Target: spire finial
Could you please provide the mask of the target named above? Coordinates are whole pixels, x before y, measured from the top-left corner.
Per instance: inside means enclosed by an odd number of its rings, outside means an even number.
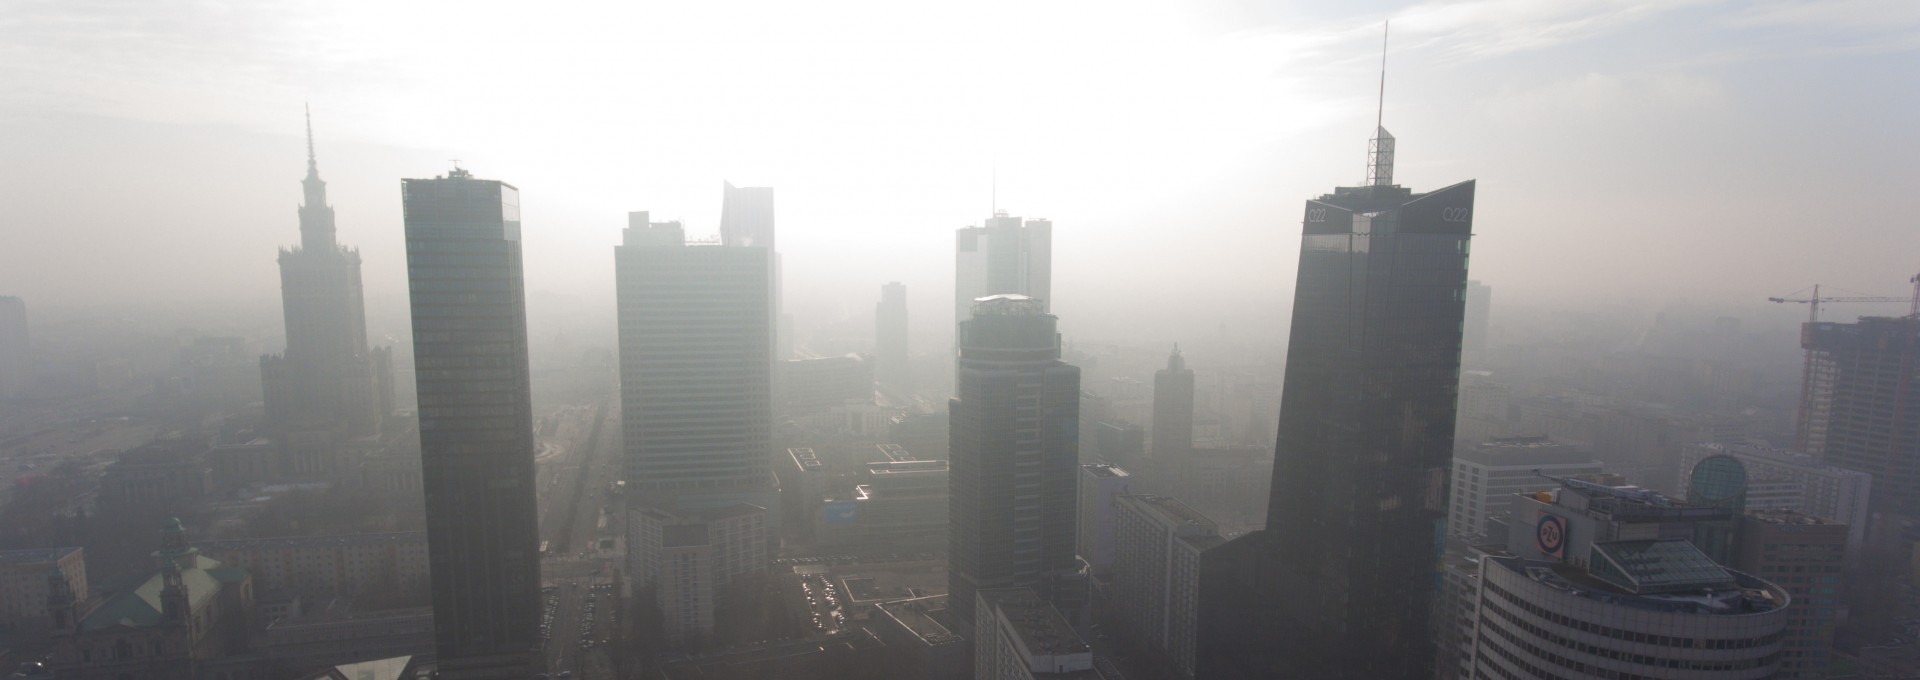
[[[309,161],[310,165],[316,164],[316,158],[314,146],[314,140],[311,122],[311,114],[310,103],[306,103],[305,108],[307,143],[309,154]]]

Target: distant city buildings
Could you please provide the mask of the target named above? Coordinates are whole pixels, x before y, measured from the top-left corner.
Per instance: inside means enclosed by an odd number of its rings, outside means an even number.
[[[1133,639],[1146,644],[1181,679],[1195,677],[1201,554],[1223,542],[1215,523],[1185,504],[1168,496],[1122,495],[1114,498],[1115,532],[1115,553],[1108,599]]]
[[[936,548],[946,546],[950,517],[950,479],[949,462],[944,460],[918,460],[909,458],[904,460],[890,459],[868,463],[862,481],[848,493],[826,503],[815,519],[819,524],[815,532],[821,544],[835,546],[860,546],[870,549],[900,550],[910,546]]]
[[[287,345],[285,353],[260,358],[267,427],[279,436],[308,432],[308,437],[347,438],[374,434],[393,407],[391,352],[386,348],[368,348],[359,251],[337,244],[333,207],[327,203],[326,184],[318,175],[309,120],[308,138],[309,154],[303,204],[299,209],[301,244],[280,250],[279,260]]]
[[[432,578],[437,670],[442,680],[527,678],[545,668],[538,640],[540,570],[533,432],[518,190],[505,182],[478,179],[457,167],[442,178],[402,180],[426,517]]]
[[[865,355],[851,354],[845,356],[784,360],[777,365],[781,372],[778,381],[782,414],[789,416],[818,413],[849,404],[873,403],[874,394],[875,366]]]
[[[1556,442],[1544,437],[1518,437],[1494,440],[1456,449],[1453,461],[1452,495],[1450,501],[1448,528],[1450,534],[1462,536],[1487,536],[1489,520],[1506,516],[1517,494],[1552,488],[1559,484],[1548,476],[1571,476],[1603,472],[1603,466],[1585,449]]]
[[[880,389],[898,401],[910,402],[913,394],[908,338],[909,330],[905,285],[898,282],[890,282],[882,287],[880,300],[876,306],[875,361],[875,376]]]
[[[298,596],[310,602],[343,596],[366,604],[397,602],[426,602],[431,588],[427,532],[397,532],[214,541],[200,544],[200,552],[229,565],[245,568],[251,575],[257,590]]]
[[[1194,372],[1188,368],[1176,344],[1170,356],[1166,367],[1156,372],[1154,379],[1151,456],[1158,459],[1182,458],[1193,448],[1194,422]]]
[[[1821,322],[1805,324],[1801,344],[1810,352],[1801,412],[1800,434],[1804,451],[1832,465],[1873,474],[1872,509],[1908,516],[1920,515],[1920,395],[1916,395],[1916,365],[1920,365],[1920,318],[1863,317],[1855,323]]]
[[[1115,498],[1130,491],[1132,477],[1126,470],[1110,464],[1086,464],[1080,466],[1078,486],[1078,503],[1076,543],[1079,556],[1088,563],[1093,576],[1102,577],[1108,574],[1115,560]]]
[[[84,551],[78,547],[0,550],[0,630],[9,633],[37,633],[47,631],[53,622],[49,617],[50,579],[57,573],[60,585],[75,602],[86,603],[89,597]]]
[[[1464,352],[1477,353],[1486,349],[1492,296],[1492,287],[1475,280],[1469,280],[1466,285],[1464,315],[1462,331],[1462,348]]]
[[[987,296],[1009,294],[1026,296],[1037,301],[1043,311],[1051,308],[1051,221],[1043,219],[1022,219],[998,210],[983,226],[960,228],[956,235],[955,324],[962,323],[970,318],[974,301]]]
[[[20,297],[0,296],[0,400],[18,399],[26,396],[34,377],[30,350],[30,336],[25,302]]]
[[[1747,508],[1755,510],[1790,510],[1847,526],[1850,551],[1864,546],[1874,490],[1870,473],[1833,466],[1807,454],[1771,448],[1755,443],[1722,444],[1709,442],[1681,448],[1676,462],[1682,472],[1681,488],[1691,488],[1691,472],[1701,460],[1716,455],[1732,457],[1744,464],[1747,474]]]
[[[1042,301],[1022,295],[997,295],[976,301],[971,318],[959,326],[958,393],[950,400],[951,430],[950,452],[951,502],[948,561],[950,602],[956,623],[973,624],[975,597],[982,589],[1033,588],[1048,602],[1084,601],[1084,580],[1078,580],[1075,554],[1079,369],[1061,361],[1057,323]]]
[[[1391,182],[1394,138],[1380,127],[1373,142],[1368,186],[1346,187],[1306,202],[1280,423],[1265,530],[1252,532],[1209,552],[1203,572],[1200,674],[1209,678],[1412,678],[1429,676],[1433,660],[1428,606],[1436,580],[1453,445],[1463,306],[1476,184],[1471,180],[1421,195]]]

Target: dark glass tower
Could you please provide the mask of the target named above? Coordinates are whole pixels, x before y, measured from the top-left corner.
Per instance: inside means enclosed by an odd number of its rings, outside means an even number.
[[[1195,382],[1194,372],[1186,367],[1184,359],[1176,345],[1171,354],[1166,368],[1156,372],[1154,382],[1152,422],[1152,456],[1157,459],[1175,459],[1185,455],[1192,449]]]
[[[477,179],[457,167],[443,178],[402,180],[423,472],[439,678],[525,679],[543,670],[538,638],[540,574],[533,437],[517,188],[499,181]]]
[[[971,627],[976,593],[986,589],[1031,587],[1044,598],[1071,608],[1082,598],[1069,591],[1075,571],[1080,370],[1061,361],[1056,317],[1046,313],[1043,301],[1019,295],[996,295],[976,301],[970,320],[959,325],[958,394],[950,400],[949,603],[955,625]]]
[[[305,202],[298,209],[301,243],[279,251],[287,348],[283,355],[262,357],[262,375],[266,422],[280,435],[292,431],[330,431],[344,437],[372,434],[392,407],[390,356],[386,348],[369,349],[367,344],[359,251],[336,242],[334,209],[328,204],[325,182],[319,178],[309,120],[308,135],[309,156],[307,173],[302,182]]]
[[[876,307],[876,346],[875,350],[876,378],[882,390],[896,399],[911,400],[912,390],[908,346],[908,322],[905,285],[897,281],[883,285],[881,298]]]
[[[1471,180],[1423,195],[1391,183],[1392,136],[1378,130],[1368,186],[1344,187],[1305,203],[1302,238],[1267,527],[1212,551],[1202,562],[1201,678],[1426,678],[1432,676],[1428,601],[1436,584],[1453,439],[1465,287],[1475,185]]]

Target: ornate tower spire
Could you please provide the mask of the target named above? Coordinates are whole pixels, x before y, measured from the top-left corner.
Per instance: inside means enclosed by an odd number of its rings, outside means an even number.
[[[1386,73],[1387,39],[1390,22],[1383,26],[1382,60],[1379,96],[1376,114],[1376,136],[1370,140],[1369,161],[1367,175],[1367,186],[1389,186],[1393,184],[1393,170],[1395,147],[1395,138],[1383,127],[1384,93]]]
[[[306,112],[306,125],[308,156],[308,172],[303,180],[304,204],[299,208],[302,248],[311,251],[329,251],[336,248],[333,210],[327,203],[325,182],[319,178],[311,121],[310,105]]]

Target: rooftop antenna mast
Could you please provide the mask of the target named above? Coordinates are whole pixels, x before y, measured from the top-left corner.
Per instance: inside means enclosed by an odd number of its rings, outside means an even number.
[[[1395,138],[1383,128],[1384,94],[1387,50],[1390,22],[1383,23],[1383,35],[1380,85],[1376,116],[1376,134],[1370,141],[1369,159],[1367,177],[1367,186],[1393,186],[1393,168],[1395,148]]]

